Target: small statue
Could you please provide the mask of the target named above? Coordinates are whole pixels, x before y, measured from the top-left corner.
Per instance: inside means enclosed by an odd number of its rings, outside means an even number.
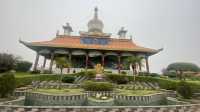
[[[95,79],[98,80],[102,80],[103,78],[103,66],[102,68],[101,64],[97,64],[95,67],[96,75]]]
[[[95,67],[96,74],[102,74],[103,72],[103,66],[102,68],[101,64],[97,64]]]

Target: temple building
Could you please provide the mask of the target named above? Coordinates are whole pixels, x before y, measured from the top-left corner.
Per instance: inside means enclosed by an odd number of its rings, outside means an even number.
[[[43,70],[48,70],[52,73],[54,70],[53,65],[55,65],[54,60],[57,57],[65,56],[67,58],[71,61],[73,69],[78,69],[82,68],[86,69],[93,68],[97,63],[101,63],[104,68],[119,72],[123,70],[128,70],[130,65],[125,64],[124,61],[127,57],[132,56],[144,56],[144,64],[146,69],[143,71],[149,72],[149,65],[148,58],[153,55],[159,52],[161,50],[157,50],[143,47],[135,44],[132,37],[126,37],[127,30],[125,30],[123,26],[118,33],[119,37],[112,37],[110,33],[104,33],[103,29],[105,24],[101,21],[98,16],[98,10],[96,7],[94,11],[94,16],[88,23],[88,31],[80,31],[78,36],[70,35],[73,30],[69,23],[63,26],[64,34],[60,34],[57,31],[56,37],[51,40],[47,41],[33,42],[27,42],[20,40],[20,43],[33,50],[36,52],[36,56],[35,61],[33,66],[33,70],[38,70],[38,61],[40,56],[44,56],[44,61],[42,66]],[[46,62],[47,60],[51,60],[49,66],[47,69]],[[71,72],[71,70],[67,72]],[[142,67],[139,68],[142,69]]]

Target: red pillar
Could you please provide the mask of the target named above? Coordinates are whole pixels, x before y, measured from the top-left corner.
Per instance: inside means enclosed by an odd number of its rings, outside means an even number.
[[[121,71],[121,54],[118,54],[118,72],[120,75]]]
[[[139,71],[140,69],[139,73],[140,72],[142,71],[142,67],[140,63],[139,65]]]
[[[33,70],[34,71],[38,70],[37,69],[37,67],[39,59],[39,54],[40,53],[36,52],[36,56],[34,65]]]
[[[102,57],[102,65],[104,68],[105,60],[105,54],[103,52]]]
[[[71,64],[71,51],[69,51],[68,57],[69,55],[68,59],[70,64]],[[67,72],[70,73],[70,67],[69,67]]]
[[[148,74],[150,72],[149,67],[148,56],[145,56],[146,66],[146,70]]]
[[[52,69],[54,58],[54,52],[52,52],[51,55],[50,65],[49,68],[49,72],[52,73]]]
[[[46,63],[46,57],[44,57],[44,60],[42,68],[43,66],[43,69],[45,69]]]
[[[88,62],[89,58],[88,53],[87,51],[86,55],[85,68],[87,71],[88,67]]]

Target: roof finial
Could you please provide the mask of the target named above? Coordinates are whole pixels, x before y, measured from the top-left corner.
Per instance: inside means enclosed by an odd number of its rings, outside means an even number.
[[[59,30],[57,30],[56,35],[56,37],[59,36]]]
[[[67,22],[65,26],[63,26],[64,31],[64,35],[71,35],[71,32],[73,32],[72,28],[68,22]]]
[[[95,11],[94,18],[96,18],[97,20],[98,16],[98,7],[96,6],[94,10]]]
[[[127,30],[124,29],[124,27],[120,27],[122,28],[118,31],[119,38],[121,39],[125,39],[127,31]]]
[[[133,38],[131,34],[130,36],[130,40],[133,40]]]

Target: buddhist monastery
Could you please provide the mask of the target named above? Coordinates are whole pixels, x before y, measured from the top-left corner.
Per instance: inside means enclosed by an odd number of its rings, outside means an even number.
[[[44,56],[44,61],[42,67],[43,69],[48,70],[52,73],[54,70],[53,65],[55,64],[54,59],[58,57],[64,56],[71,61],[73,67],[72,68],[76,69],[80,68],[84,69],[93,68],[97,63],[101,63],[101,65],[106,69],[115,70],[120,73],[123,70],[128,70],[130,65],[125,64],[124,61],[127,57],[132,56],[143,56],[144,58],[145,71],[149,73],[149,65],[148,60],[149,56],[153,55],[159,52],[161,50],[157,50],[143,47],[135,44],[133,38],[126,36],[127,31],[122,27],[118,33],[119,37],[112,37],[110,33],[104,33],[103,29],[105,24],[101,21],[98,16],[98,10],[96,7],[94,11],[94,16],[88,23],[88,31],[80,31],[78,36],[74,36],[70,33],[74,31],[68,22],[64,27],[63,25],[64,34],[57,33],[55,37],[51,40],[47,41],[33,42],[27,42],[20,40],[20,43],[33,50],[36,52],[35,62],[33,66],[33,70],[38,70],[38,61],[40,56]],[[46,61],[50,59],[50,63],[47,69],[46,65]],[[69,72],[73,70],[67,71]]]

